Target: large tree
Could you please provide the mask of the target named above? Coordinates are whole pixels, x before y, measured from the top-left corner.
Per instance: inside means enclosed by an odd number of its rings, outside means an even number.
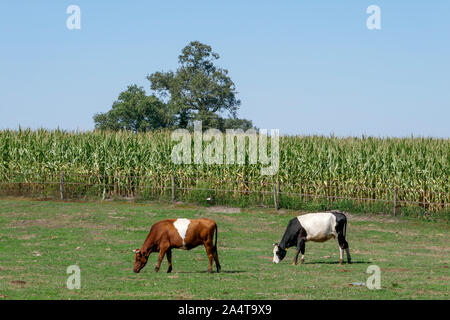
[[[143,88],[136,85],[132,85],[122,92],[112,106],[111,110],[105,113],[98,113],[93,116],[96,129],[117,130],[123,129],[138,132],[161,128],[187,128],[192,126],[194,120],[201,120],[203,129],[216,128],[222,130],[240,128],[246,130],[253,127],[251,120],[237,118],[237,111],[241,102],[236,98],[237,93],[234,83],[228,75],[228,70],[217,67],[214,63],[219,57],[208,45],[195,41],[184,48],[178,58],[180,66],[175,72],[156,72],[146,77],[151,82],[150,87],[154,94],[148,96]]]
[[[228,71],[219,67],[214,64],[215,60],[219,59],[219,55],[211,50],[210,46],[197,41],[194,41],[184,48],[178,58],[180,66],[175,72],[156,72],[146,77],[151,83],[151,88],[156,94],[159,97],[167,102],[175,112],[178,126],[183,128],[191,126],[194,120],[201,120],[205,129],[211,127],[217,128],[225,123],[220,115],[227,113],[233,119],[237,119],[236,114],[241,102],[236,96],[237,92],[234,83],[228,75]],[[237,121],[232,124],[236,125]]]
[[[112,104],[112,109],[105,113],[96,113],[93,118],[97,129],[110,130],[131,130],[135,132],[141,132],[153,129],[173,127],[175,119],[172,111],[169,106],[153,95],[147,96],[144,89],[135,85],[129,85],[126,91],[121,92],[117,100]]]

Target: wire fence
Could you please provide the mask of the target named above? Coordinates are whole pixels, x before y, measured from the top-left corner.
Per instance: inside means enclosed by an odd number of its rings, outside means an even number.
[[[395,215],[411,208],[419,208],[425,214],[437,213],[450,211],[450,193],[423,189],[419,190],[415,189],[400,188],[396,186],[368,186],[361,183],[356,183],[333,181],[327,181],[315,183],[302,183],[286,181],[277,177],[266,178],[255,181],[250,181],[242,177],[218,179],[213,177],[195,176],[185,176],[180,172],[170,175],[155,174],[142,176],[117,174],[118,175],[85,174],[61,172],[57,174],[38,175],[23,173],[10,174],[1,178],[0,185],[0,195],[33,196],[48,198],[69,199],[79,199],[97,197],[108,199],[117,197],[126,198],[155,199],[173,201],[200,202],[211,204],[218,204],[247,206],[251,205],[272,206],[277,209],[284,208],[290,208],[299,209],[309,204],[318,204],[323,208],[334,208],[339,204],[345,203],[360,206],[369,205],[373,208],[375,204],[377,210]]]

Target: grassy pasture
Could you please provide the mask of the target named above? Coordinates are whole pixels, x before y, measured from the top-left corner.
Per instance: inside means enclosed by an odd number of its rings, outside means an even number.
[[[216,207],[207,208],[183,204],[147,203],[133,203],[121,201],[77,202],[38,201],[25,199],[3,198],[0,202],[0,299],[449,299],[450,279],[449,224],[368,214],[349,214],[347,236],[354,264],[339,266],[337,241],[333,240],[323,243],[307,243],[305,265],[291,266],[295,248],[288,250],[287,258],[278,265],[271,263],[272,243],[280,240],[288,221],[300,212],[287,210],[276,212],[270,209],[236,209]],[[141,246],[152,223],[162,219],[175,217],[208,217],[217,221],[219,227],[218,244],[222,273],[207,274],[207,258],[204,248],[199,247],[190,251],[173,250],[174,269],[171,274],[166,274],[167,260],[163,262],[159,273],[153,272],[157,257],[154,253],[140,274],[133,274],[133,254],[131,250]],[[352,282],[366,282],[368,275],[365,270],[373,263],[381,268],[381,290],[370,290],[363,286],[352,286]],[[81,269],[81,290],[66,289],[67,267],[76,263]]]

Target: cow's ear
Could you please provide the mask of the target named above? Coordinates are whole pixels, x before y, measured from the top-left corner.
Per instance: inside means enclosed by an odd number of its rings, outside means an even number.
[[[140,251],[140,249],[134,249],[136,250],[132,250],[132,252],[137,253],[141,252]]]
[[[273,243],[273,246],[278,246],[278,243]]]

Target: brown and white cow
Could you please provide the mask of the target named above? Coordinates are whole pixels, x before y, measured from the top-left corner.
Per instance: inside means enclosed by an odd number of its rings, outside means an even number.
[[[204,245],[209,259],[209,263],[208,272],[212,272],[212,263],[214,259],[218,273],[221,269],[218,257],[217,246],[217,226],[214,220],[204,218],[199,219],[170,219],[159,221],[152,226],[149,233],[140,249],[133,250],[135,253],[134,272],[138,273],[147,263],[150,253],[155,252],[159,252],[158,261],[154,271],[158,272],[165,254],[167,254],[168,266],[168,273],[172,272],[172,248],[179,248],[189,250],[194,248],[202,244]],[[213,242],[214,238],[215,233],[215,242]]]

